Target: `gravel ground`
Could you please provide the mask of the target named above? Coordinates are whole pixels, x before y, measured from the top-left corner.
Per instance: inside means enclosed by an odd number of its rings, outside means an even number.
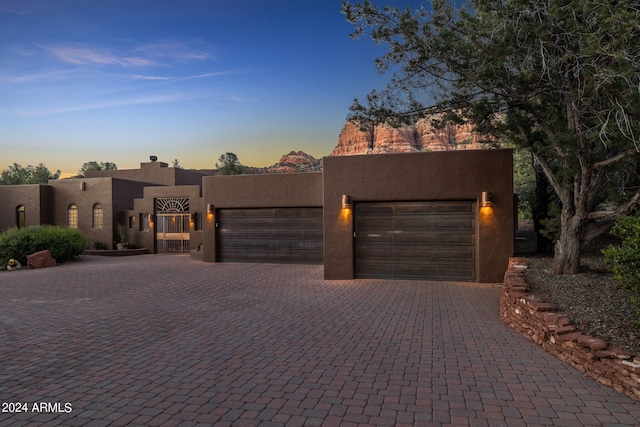
[[[640,355],[640,311],[631,301],[631,293],[622,289],[611,273],[607,271],[600,249],[611,243],[616,244],[615,239],[611,237],[603,237],[594,242],[583,254],[579,273],[574,275],[551,275],[546,272],[552,258],[535,254],[535,238],[533,233],[528,227],[521,227],[516,236],[516,255],[525,257],[529,262],[527,278],[533,292],[542,297],[545,301],[555,303],[561,312],[570,319],[580,332],[605,339],[611,348],[620,347],[628,351],[633,355]]]

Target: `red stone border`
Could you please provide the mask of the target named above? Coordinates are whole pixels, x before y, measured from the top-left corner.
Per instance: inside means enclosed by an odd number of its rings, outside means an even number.
[[[500,300],[500,317],[506,323],[559,359],[573,366],[585,375],[593,378],[599,382],[611,387],[635,400],[640,402],[640,356],[634,356],[619,348],[609,348],[607,342],[600,338],[590,336],[580,333],[568,318],[557,312],[557,307],[553,304],[545,302],[531,293],[524,271],[527,267],[526,259],[518,258],[510,258],[508,269],[505,274],[503,288]]]

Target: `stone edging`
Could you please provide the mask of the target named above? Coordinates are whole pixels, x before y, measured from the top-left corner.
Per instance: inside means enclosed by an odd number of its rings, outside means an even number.
[[[500,317],[506,323],[559,359],[573,366],[585,375],[593,378],[599,382],[611,387],[635,400],[640,402],[640,356],[634,356],[619,348],[609,348],[607,342],[600,338],[590,336],[580,333],[567,317],[557,312],[557,307],[553,304],[545,302],[531,293],[524,271],[527,267],[526,260],[521,258],[511,258],[505,276],[500,301]]]

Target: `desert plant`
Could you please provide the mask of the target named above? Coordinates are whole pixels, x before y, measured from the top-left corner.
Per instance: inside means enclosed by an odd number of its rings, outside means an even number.
[[[640,308],[640,216],[626,216],[619,219],[611,231],[613,235],[622,239],[621,245],[617,246],[611,245],[603,250],[605,257],[605,262],[614,274],[614,276],[622,285],[627,290],[632,294],[631,298],[633,303]]]
[[[118,236],[118,242],[125,248],[129,247],[128,246],[128,237],[126,225],[123,223],[117,223],[116,227]]]
[[[49,250],[53,258],[59,263],[63,263],[70,260],[79,255],[83,252],[86,246],[85,238],[76,230],[56,226],[42,225],[18,229],[14,227],[0,234],[0,264],[4,264],[10,259],[15,259],[25,266],[27,262],[26,257],[30,254],[44,250]]]

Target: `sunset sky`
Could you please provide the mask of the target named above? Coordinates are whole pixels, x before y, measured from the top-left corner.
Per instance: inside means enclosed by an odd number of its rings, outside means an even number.
[[[374,87],[382,88],[388,78],[378,74],[372,60],[384,52],[369,40],[352,41],[350,37],[353,28],[340,12],[340,0],[19,0],[0,0],[0,171],[15,163],[25,166],[43,163],[52,171],[59,169],[66,175],[75,175],[85,161],[115,162],[119,169],[136,168],[152,155],[169,164],[176,158],[182,167],[195,169],[212,168],[221,154],[234,151],[244,165],[267,166],[276,163],[282,154],[299,149],[318,158],[328,155],[335,146],[348,109],[355,97],[363,98]],[[408,4],[415,8],[422,2],[387,0],[378,4]]]

